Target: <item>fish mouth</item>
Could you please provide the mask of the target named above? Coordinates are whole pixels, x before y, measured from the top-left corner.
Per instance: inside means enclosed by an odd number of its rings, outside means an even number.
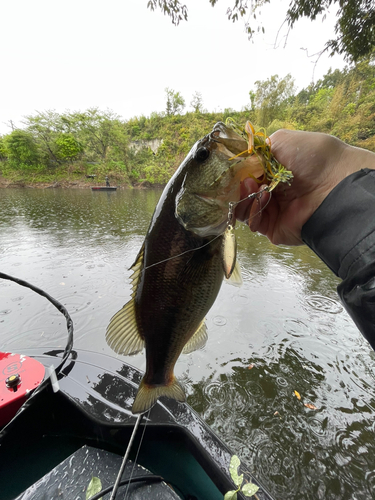
[[[236,131],[228,127],[222,122],[219,122],[215,124],[209,138],[214,142],[218,144],[218,149],[228,156],[228,159],[233,157],[248,150],[248,145],[245,139],[239,135]]]
[[[217,122],[214,126],[211,135],[214,140],[216,139],[220,139],[241,140],[242,138],[235,131],[228,127],[222,122]]]
[[[222,122],[217,122],[214,126],[212,132],[213,133],[227,135],[229,130],[231,130]]]

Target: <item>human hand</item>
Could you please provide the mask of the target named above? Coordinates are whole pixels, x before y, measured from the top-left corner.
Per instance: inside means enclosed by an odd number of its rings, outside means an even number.
[[[288,169],[292,171],[294,177],[290,186],[285,184],[277,186],[271,193],[264,192],[257,197],[240,203],[236,209],[235,215],[237,219],[247,222],[252,231],[257,231],[268,237],[273,244],[299,245],[304,243],[301,238],[302,227],[332,190],[339,182],[349,175],[362,168],[375,168],[375,155],[369,151],[349,146],[333,136],[321,133],[285,130],[279,130],[270,137],[272,152],[278,161]],[[252,193],[263,190],[265,186],[259,186],[252,178],[246,178],[241,185],[241,199],[245,198]]]

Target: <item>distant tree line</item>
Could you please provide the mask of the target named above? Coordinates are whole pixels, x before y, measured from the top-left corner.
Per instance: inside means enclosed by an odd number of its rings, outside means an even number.
[[[190,103],[190,111],[182,114],[187,104],[181,94],[169,88],[165,89],[166,104],[164,112],[136,117],[125,121],[112,111],[104,111],[94,108],[81,112],[68,112],[61,114],[51,111],[40,112],[35,115],[25,117],[22,128],[15,128],[8,134],[0,137],[0,172],[4,178],[40,182],[55,179],[82,179],[91,174],[102,180],[108,174],[113,180],[127,184],[165,184],[195,142],[209,132],[216,122],[231,117],[241,124],[250,119],[257,127],[265,127],[269,135],[279,128],[286,128],[324,132],[335,135],[348,143],[375,151],[375,58],[371,57],[343,70],[330,70],[321,80],[297,92],[293,78],[289,74],[282,78],[275,74],[266,80],[255,82],[255,87],[249,91],[249,100],[240,111],[228,109],[215,113],[209,113],[204,109],[202,94],[195,92]],[[163,140],[156,154],[148,147],[141,149],[134,147],[134,143],[145,143],[154,139]]]

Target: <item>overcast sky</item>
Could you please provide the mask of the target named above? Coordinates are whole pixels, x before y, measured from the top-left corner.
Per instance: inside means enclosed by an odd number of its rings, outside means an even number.
[[[147,9],[147,0],[6,0],[2,3],[0,39],[1,53],[0,104],[0,134],[11,132],[6,122],[12,119],[19,127],[23,116],[41,111],[54,110],[58,112],[84,110],[90,107],[109,108],[125,119],[165,110],[165,87],[181,92],[186,101],[188,111],[193,93],[197,91],[202,94],[204,107],[210,112],[231,108],[238,110],[249,103],[249,90],[253,89],[255,80],[264,80],[275,74],[283,77],[289,73],[294,77],[298,89],[305,87],[313,80],[321,78],[329,69],[344,68],[342,57],[321,57],[313,74],[315,58],[308,57],[304,47],[311,55],[322,49],[326,40],[332,36],[335,18],[333,10],[325,21],[299,21],[288,37],[286,49],[284,45],[287,27],[282,25],[289,1],[275,0],[263,8],[258,18],[265,27],[266,35],[258,35],[253,43],[248,41],[242,19],[236,23],[229,22],[225,14],[227,8],[235,0],[220,0],[213,9],[207,0],[186,0],[190,19],[176,27],[160,11],[152,12]],[[279,35],[275,48],[276,35],[281,27]]]

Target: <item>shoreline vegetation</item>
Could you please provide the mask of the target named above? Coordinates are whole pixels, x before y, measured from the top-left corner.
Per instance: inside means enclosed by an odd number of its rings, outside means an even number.
[[[208,112],[204,109],[202,95],[196,92],[190,105],[192,110],[183,114],[186,103],[180,93],[166,88],[166,108],[164,112],[122,120],[114,111],[92,108],[85,111],[58,113],[54,111],[41,112],[24,118],[21,129],[9,122],[10,132],[0,137],[0,188],[14,187],[51,188],[88,188],[105,184],[105,176],[109,177],[110,185],[122,188],[147,188],[164,186],[186,156],[194,143],[212,130],[215,123],[230,118],[242,126],[248,119],[258,128],[265,127],[268,136],[280,128],[316,131],[331,134],[352,145],[375,151],[375,52],[371,57],[343,70],[331,70],[320,80],[297,93],[291,75],[281,78],[276,74],[264,81],[255,81],[255,89],[249,91],[249,102],[245,104],[240,112],[229,108],[219,112]]]
[[[105,180],[102,182],[86,179],[85,177],[79,178],[78,176],[75,178],[63,178],[57,181],[54,177],[50,182],[42,181],[38,181],[31,179],[23,178],[18,180],[6,179],[0,175],[0,189],[9,188],[19,188],[42,189],[55,189],[59,188],[64,189],[91,189],[91,187],[105,186]],[[124,183],[110,183],[111,187],[117,187],[117,189],[152,189],[163,188],[166,184],[151,184],[147,182],[131,185]]]

